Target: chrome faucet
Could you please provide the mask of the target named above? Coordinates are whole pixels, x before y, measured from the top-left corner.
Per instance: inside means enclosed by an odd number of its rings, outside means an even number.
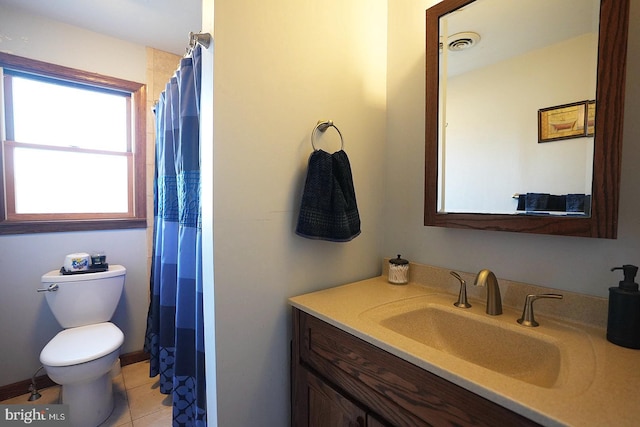
[[[490,315],[498,315],[502,314],[502,307],[500,290],[497,279],[494,273],[487,269],[482,269],[477,275],[474,284],[476,286],[487,286],[487,294],[486,313]]]

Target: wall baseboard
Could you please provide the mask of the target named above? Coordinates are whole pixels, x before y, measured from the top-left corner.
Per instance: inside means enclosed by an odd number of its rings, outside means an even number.
[[[136,363],[151,359],[150,358],[150,355],[144,351],[140,350],[141,351],[137,351],[128,353],[120,355],[121,366],[125,366]]]
[[[31,383],[31,379],[28,379],[6,385],[0,387],[0,402],[25,394],[29,393],[29,387]],[[36,388],[39,390],[53,386],[58,384],[54,383],[46,374],[35,377]]]
[[[0,387],[0,402],[29,393],[29,386],[31,383],[31,379],[28,379],[6,385]],[[149,359],[150,355],[142,351],[137,351],[120,355],[121,366],[124,366],[140,362]],[[38,390],[44,389],[53,386],[58,385],[45,374],[40,376],[35,377],[36,386]]]

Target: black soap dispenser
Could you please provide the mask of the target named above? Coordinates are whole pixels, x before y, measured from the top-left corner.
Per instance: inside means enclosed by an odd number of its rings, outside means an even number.
[[[612,268],[611,271],[623,269],[624,280],[619,282],[619,287],[609,287],[609,299],[607,333],[607,340],[615,344],[625,347],[635,349],[640,349],[640,293],[638,284],[635,281],[635,277],[638,271],[638,267],[633,265],[624,265],[621,267]]]

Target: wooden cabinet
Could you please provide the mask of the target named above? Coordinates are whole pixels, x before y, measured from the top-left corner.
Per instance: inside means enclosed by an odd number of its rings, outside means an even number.
[[[359,407],[354,403],[333,389],[321,379],[307,371],[301,371],[300,391],[306,400],[303,405],[307,410],[308,425],[320,427],[337,427],[341,426],[350,427],[364,427],[367,415],[365,410]],[[304,425],[305,423],[295,424],[298,425]]]
[[[390,427],[390,425],[382,422],[375,418],[375,414],[364,409],[341,394],[320,378],[302,367],[298,372],[300,376],[298,384],[299,406],[302,410],[298,412],[296,422],[292,425],[297,426],[330,427]]]
[[[530,426],[539,425],[526,418],[464,389],[299,310],[293,308],[292,390],[292,426],[297,427],[369,427],[449,425],[464,426]]]

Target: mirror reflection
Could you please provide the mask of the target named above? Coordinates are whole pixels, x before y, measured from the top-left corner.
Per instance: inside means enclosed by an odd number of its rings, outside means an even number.
[[[594,155],[594,124],[598,54],[599,0],[478,0],[439,18],[439,61],[438,176],[437,211],[441,213],[479,213],[590,216]]]

